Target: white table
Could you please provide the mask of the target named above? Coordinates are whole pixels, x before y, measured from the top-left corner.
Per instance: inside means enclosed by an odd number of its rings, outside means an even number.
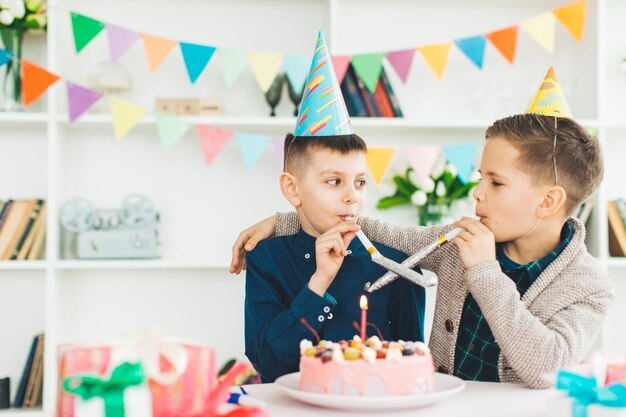
[[[266,402],[270,417],[290,417],[294,416],[303,417],[319,417],[376,415],[446,417],[478,416],[483,417],[549,417],[547,413],[547,401],[551,398],[564,395],[554,390],[534,390],[518,385],[503,383],[467,382],[463,391],[438,403],[418,408],[395,411],[373,412],[338,410],[328,409],[306,404],[293,399],[283,392],[281,388],[275,384],[248,385],[244,387],[250,395]]]

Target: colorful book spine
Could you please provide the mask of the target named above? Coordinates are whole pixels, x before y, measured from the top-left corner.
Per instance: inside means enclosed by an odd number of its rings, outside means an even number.
[[[386,74],[383,69],[381,73],[380,81],[382,81],[384,87],[394,112],[395,117],[403,117],[403,113],[398,100]]]
[[[351,67],[349,67],[344,77],[341,87],[349,113],[350,117],[367,117],[368,114],[360,95],[357,82],[353,71],[350,71]]]
[[[380,117],[396,117],[392,107],[383,84],[381,80],[379,79],[375,90],[373,95],[380,112]]]

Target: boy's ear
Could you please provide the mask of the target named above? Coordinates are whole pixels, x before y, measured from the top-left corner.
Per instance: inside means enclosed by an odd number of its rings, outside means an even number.
[[[565,205],[566,200],[567,196],[566,192],[564,188],[560,186],[552,186],[547,189],[543,200],[538,208],[537,214],[539,218],[546,218],[551,216],[560,211]]]
[[[283,195],[288,200],[291,205],[297,208],[301,205],[301,201],[299,196],[297,182],[297,178],[291,174],[287,172],[283,172],[279,178],[280,188]]]

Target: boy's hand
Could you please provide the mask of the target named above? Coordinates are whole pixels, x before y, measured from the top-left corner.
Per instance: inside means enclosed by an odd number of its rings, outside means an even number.
[[[246,229],[239,234],[232,248],[232,256],[229,271],[238,275],[241,271],[246,269],[245,257],[245,253],[253,250],[260,241],[274,236],[276,227],[276,216],[273,215]]]
[[[495,250],[495,239],[493,233],[482,223],[474,219],[468,217],[464,217],[453,224],[464,229],[453,241],[459,248],[461,259],[466,270],[478,264],[487,261],[496,259]]]
[[[338,224],[317,238],[316,243],[316,262],[317,268],[310,280],[308,286],[315,293],[323,297],[326,291],[333,281],[343,262],[344,258],[347,254],[347,247],[355,236],[357,231],[360,230],[360,226],[356,225],[354,221],[347,221]]]

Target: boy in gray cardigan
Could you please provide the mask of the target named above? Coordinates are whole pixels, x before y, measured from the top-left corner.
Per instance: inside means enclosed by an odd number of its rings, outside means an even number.
[[[523,383],[533,388],[549,387],[544,375],[580,361],[590,350],[614,297],[609,279],[586,249],[584,224],[570,216],[577,206],[593,193],[604,175],[599,146],[572,118],[552,69],[539,91],[543,95],[556,84],[561,95],[553,94],[550,101],[538,96],[534,102],[544,106],[547,102],[552,108],[537,108],[532,101],[527,113],[500,119],[487,129],[480,170],[482,178],[474,193],[478,220],[463,218],[452,225],[422,228],[392,225],[361,217],[358,222],[369,238],[411,255],[456,226],[466,229],[449,245],[445,245],[421,263],[421,267],[435,272],[439,280],[430,344],[437,370],[471,380]],[[233,248],[232,273],[241,271],[243,250],[252,250],[257,241],[273,234],[293,234],[298,230],[295,213],[279,214],[241,232]]]

